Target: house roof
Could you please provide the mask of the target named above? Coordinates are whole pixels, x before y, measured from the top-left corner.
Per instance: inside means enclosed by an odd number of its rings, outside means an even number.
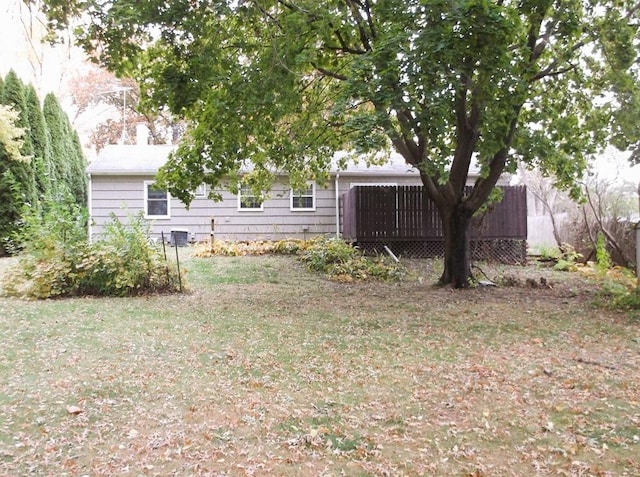
[[[87,172],[92,175],[155,175],[161,166],[165,164],[170,153],[176,149],[176,145],[110,145],[102,149],[95,159],[93,159],[87,168]],[[331,166],[331,174],[343,176],[404,176],[419,177],[418,169],[407,164],[403,157],[399,153],[391,152],[386,163],[369,165],[363,160],[357,161],[349,160],[345,168],[338,165],[340,159],[345,157],[347,153],[337,153]],[[471,168],[469,176],[478,176],[478,170]]]
[[[87,168],[87,172],[92,175],[155,175],[160,167],[165,164],[170,153],[175,150],[175,146],[171,145],[110,145],[102,149],[95,159],[91,161]]]
[[[408,165],[402,156],[397,153],[393,152],[386,158],[386,162],[379,164],[373,164],[369,165],[365,160],[356,160],[350,159],[347,163],[346,168],[340,168],[337,163],[348,154],[344,153],[337,153],[332,161],[331,170],[332,174],[340,174],[340,176],[373,175],[389,175],[398,176],[403,175],[414,176],[418,176],[419,172],[415,167]]]
[[[92,175],[155,175],[159,168],[167,162],[170,153],[177,148],[173,145],[107,145],[87,167],[87,172]],[[388,161],[380,165],[368,165],[363,161],[349,161],[346,168],[340,168],[337,163],[345,154],[339,153],[331,166],[331,173],[343,175],[417,175],[418,171],[414,168],[407,165],[403,158],[398,154],[392,153]]]

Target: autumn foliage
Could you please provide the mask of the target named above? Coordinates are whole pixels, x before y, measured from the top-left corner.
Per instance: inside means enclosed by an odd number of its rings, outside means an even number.
[[[149,224],[140,215],[129,217],[129,224],[123,224],[114,216],[100,240],[90,244],[86,239],[87,217],[68,197],[50,201],[51,205],[43,213],[34,212],[26,213],[20,232],[16,234],[15,241],[23,246],[23,250],[17,265],[8,272],[0,283],[0,290],[6,295],[40,299],[71,296],[127,296],[163,292],[175,292],[182,288],[181,280],[174,266],[168,263],[158,245],[149,241]]]

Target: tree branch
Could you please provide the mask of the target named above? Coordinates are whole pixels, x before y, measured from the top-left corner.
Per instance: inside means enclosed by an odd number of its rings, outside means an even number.
[[[442,190],[436,185],[437,183],[438,177],[433,177],[429,176],[426,172],[419,168],[421,179],[428,197],[434,201],[438,207],[444,206],[448,203],[448,199],[445,196]]]
[[[453,193],[456,198],[462,197],[464,190],[473,152],[479,136],[478,127],[480,115],[480,106],[477,97],[472,96],[471,103],[471,110],[469,113],[467,107],[468,95],[471,84],[470,76],[465,73],[460,75],[460,84],[456,93],[455,104],[456,121],[457,125],[456,129],[457,141],[453,159],[450,170],[449,181]]]
[[[640,10],[640,1],[633,6],[633,7],[628,10],[626,15],[625,18],[626,19],[630,19],[636,11]]]
[[[335,29],[334,32],[340,44],[340,50],[352,54],[356,54],[361,55],[367,53],[367,50],[364,50],[352,47],[347,44],[339,30]]]
[[[369,31],[371,32],[371,36],[374,40],[377,36],[377,31],[374,24],[373,18],[371,14],[371,6],[369,0],[364,0],[361,5],[362,9],[365,11],[366,15],[367,22],[369,27]]]
[[[575,65],[569,64],[569,66],[553,71],[552,68],[555,67],[555,63],[549,66],[549,67],[535,75],[531,80],[532,82],[548,77],[558,76],[568,72],[575,69],[576,67]]]
[[[349,79],[347,76],[338,73],[327,69],[322,67],[318,65],[314,62],[311,62],[311,66],[313,66],[316,70],[324,75],[341,81],[345,81]]]
[[[413,135],[419,136],[420,132],[410,111],[406,109],[395,110],[397,118],[400,124],[400,132],[405,143],[415,162],[420,162],[422,158],[419,147],[412,138]]]
[[[476,210],[485,203],[494,187],[497,183],[504,170],[511,145],[516,132],[519,119],[519,115],[522,108],[522,103],[514,108],[514,115],[510,123],[508,131],[504,139],[504,145],[493,157],[489,163],[489,172],[486,177],[482,177],[478,178],[473,189],[471,194],[467,200],[467,206],[473,210]]]
[[[561,253],[564,253],[564,249],[558,228],[554,210],[547,197],[542,195],[542,193],[539,193],[531,188],[527,188],[543,205],[546,210],[549,214],[550,219],[552,227],[552,233],[556,242],[557,246]]]
[[[416,153],[419,152],[419,147],[409,139],[405,133],[401,131],[399,132],[394,126],[384,105],[377,103],[373,103],[374,108],[383,120],[383,126],[397,152],[402,155],[406,162],[411,165],[419,168],[422,157]]]
[[[356,25],[358,29],[360,40],[365,51],[371,51],[372,47],[371,46],[370,39],[366,31],[365,27],[366,23],[359,9],[362,6],[353,0],[344,0],[346,5],[350,10],[356,22]]]
[[[457,126],[458,130],[464,130],[467,126],[467,95],[469,83],[469,79],[466,73],[462,73],[459,78],[459,87],[456,91],[455,102],[455,110]]]
[[[631,263],[631,259],[627,257],[624,251],[614,236],[605,224],[604,218],[604,212],[602,208],[602,199],[596,183],[595,191],[598,201],[595,205],[588,186],[584,185],[588,203],[594,215],[594,217],[599,228],[605,237],[608,243],[615,251],[619,253],[623,260],[627,263]]]

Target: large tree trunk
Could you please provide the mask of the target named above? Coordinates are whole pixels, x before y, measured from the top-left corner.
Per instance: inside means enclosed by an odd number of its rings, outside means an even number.
[[[450,285],[455,288],[466,288],[470,286],[473,277],[471,271],[470,240],[470,227],[472,214],[466,210],[459,204],[452,206],[440,210],[443,228],[444,240],[444,270],[440,280],[441,285]]]

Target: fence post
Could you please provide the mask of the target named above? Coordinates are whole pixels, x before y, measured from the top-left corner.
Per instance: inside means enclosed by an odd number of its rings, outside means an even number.
[[[211,221],[210,240],[210,251],[213,252],[214,250],[214,229],[215,221],[214,217],[211,217]]]
[[[640,287],[640,222],[637,222],[635,226],[636,246],[636,272],[637,286]]]

